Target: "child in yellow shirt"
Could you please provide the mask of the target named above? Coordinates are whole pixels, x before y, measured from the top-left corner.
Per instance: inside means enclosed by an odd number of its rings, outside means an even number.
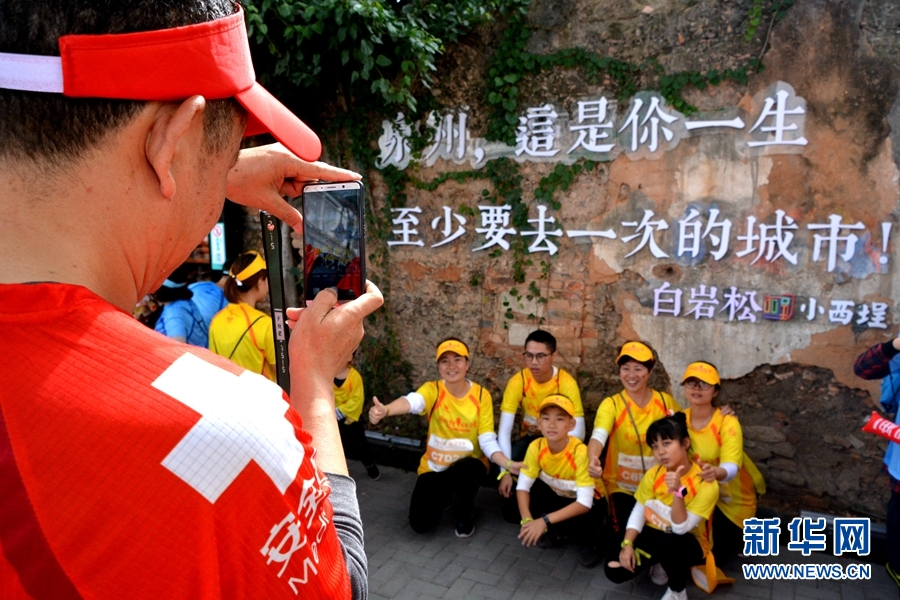
[[[373,406],[369,412],[370,423],[375,425],[385,417],[411,413],[428,417],[428,438],[426,451],[421,460],[416,484],[410,502],[409,521],[416,533],[424,533],[436,527],[449,500],[455,498],[452,509],[456,523],[456,536],[464,538],[474,534],[474,498],[488,471],[488,459],[506,469],[519,467],[501,452],[494,429],[492,398],[489,392],[466,377],[470,365],[468,347],[457,338],[447,338],[438,345],[436,355],[437,366],[442,379],[424,384],[420,388],[385,405],[373,396]]]
[[[369,479],[375,481],[380,480],[380,473],[365,435],[365,431],[360,419],[364,401],[364,385],[360,374],[350,362],[334,379],[335,412],[344,453],[348,459],[360,460],[366,469]]]
[[[582,441],[570,435],[576,426],[574,403],[563,395],[550,395],[540,403],[538,425],[542,436],[533,441],[528,448],[519,476],[516,494],[521,518],[519,538],[524,546],[532,546],[540,542],[547,546],[554,546],[563,539],[588,542],[594,533],[589,514],[593,501],[594,483],[588,474],[587,448]]]
[[[684,412],[653,422],[647,430],[646,441],[652,448],[658,464],[645,473],[635,494],[635,504],[627,523],[625,534],[618,557],[608,562],[605,569],[607,578],[614,583],[621,583],[634,578],[637,574],[655,564],[660,564],[668,576],[668,588],[661,600],[687,600],[686,588],[692,566],[702,563],[710,549],[707,521],[711,516],[719,496],[719,484],[704,480],[700,466],[691,459],[691,441]]]

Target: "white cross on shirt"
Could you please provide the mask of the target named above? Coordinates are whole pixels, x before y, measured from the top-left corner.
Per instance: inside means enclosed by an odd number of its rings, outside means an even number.
[[[162,465],[184,481],[213,504],[252,460],[265,472],[282,494],[295,479],[305,455],[304,448],[295,435],[294,428],[285,416],[288,406],[278,385],[259,375],[246,371],[237,376],[190,353],[186,353],[177,359],[153,382],[152,386],[198,412],[202,417],[163,460]]]

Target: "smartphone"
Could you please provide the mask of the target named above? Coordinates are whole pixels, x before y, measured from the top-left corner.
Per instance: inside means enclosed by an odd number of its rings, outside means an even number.
[[[282,225],[279,219],[264,211],[260,211],[260,220],[266,265],[268,273],[269,296],[272,312],[276,361],[276,380],[278,384],[286,393],[290,393],[290,374],[288,347],[288,342],[290,331],[286,323],[285,307],[286,309],[284,274],[282,259],[282,250],[284,243],[282,236]]]
[[[305,302],[309,304],[321,290],[331,287],[338,289],[338,302],[350,301],[362,295],[365,289],[365,239],[364,188],[360,181],[313,184],[303,187],[302,198],[304,256],[304,276],[303,289]]]

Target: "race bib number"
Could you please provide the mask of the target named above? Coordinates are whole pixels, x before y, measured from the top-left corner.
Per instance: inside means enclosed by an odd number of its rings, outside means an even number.
[[[654,527],[664,532],[672,532],[671,515],[671,507],[656,499],[651,499],[646,502],[644,511],[646,522],[650,524]]]
[[[540,436],[542,435],[538,426],[536,418],[527,414],[525,414],[523,418],[522,425],[522,436]]]
[[[444,439],[433,434],[429,436],[426,452],[428,459],[427,461],[430,469],[435,472],[440,472],[445,470],[454,463],[459,460],[468,456],[471,456],[474,451],[473,443],[467,439],[460,438]]]
[[[551,488],[558,496],[568,498],[577,498],[577,483],[572,480],[559,479],[551,476],[542,471],[541,472],[538,477]]]
[[[618,457],[617,470],[617,486],[632,493],[636,491],[641,480],[644,474],[644,468],[649,469],[657,464],[655,457],[651,457],[636,455],[631,455],[620,453]]]

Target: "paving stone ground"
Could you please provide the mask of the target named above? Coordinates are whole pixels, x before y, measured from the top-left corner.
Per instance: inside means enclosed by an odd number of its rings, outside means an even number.
[[[666,588],[654,585],[645,574],[626,584],[613,584],[604,575],[602,567],[586,569],[578,565],[578,547],[554,549],[524,548],[516,538],[518,528],[502,520],[497,490],[482,488],[476,499],[476,532],[468,539],[455,538],[452,521],[446,514],[439,528],[427,534],[416,534],[407,522],[408,503],[415,483],[416,473],[381,466],[382,478],[376,482],[369,481],[361,464],[352,460],[349,471],[356,480],[366,538],[366,549],[369,565],[369,598],[373,600],[388,599],[472,599],[521,600],[542,599],[565,600],[625,600],[637,598],[655,600],[661,597]],[[803,563],[853,563],[843,557],[816,555],[804,559],[801,554],[781,549],[779,557],[738,559],[722,566],[727,575],[737,578],[736,584],[719,586],[711,596],[690,584],[687,591],[690,599],[734,600],[896,600],[899,591],[880,565],[872,565],[870,581],[747,581],[742,575],[740,562]]]

